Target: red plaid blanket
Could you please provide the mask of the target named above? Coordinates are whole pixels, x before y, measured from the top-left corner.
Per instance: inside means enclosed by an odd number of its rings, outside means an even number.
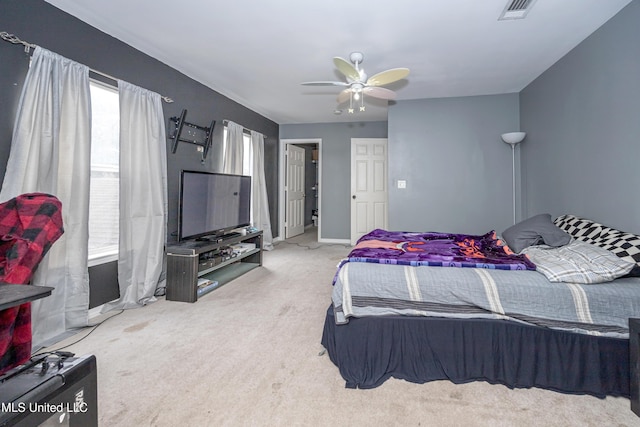
[[[39,193],[23,194],[0,205],[0,281],[13,284],[27,284],[38,265],[51,246],[63,233],[61,202],[54,196]],[[31,351],[31,315],[30,302],[19,306],[0,311],[0,374],[29,360]]]

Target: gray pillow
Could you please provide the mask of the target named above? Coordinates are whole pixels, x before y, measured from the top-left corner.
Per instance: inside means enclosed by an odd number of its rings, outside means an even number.
[[[511,250],[519,254],[523,249],[530,246],[544,243],[549,246],[556,247],[562,246],[568,244],[571,240],[571,236],[553,223],[550,214],[539,214],[516,224],[510,227],[503,232],[502,236]]]

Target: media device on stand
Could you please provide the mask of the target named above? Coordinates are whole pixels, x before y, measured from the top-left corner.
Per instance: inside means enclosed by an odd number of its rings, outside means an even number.
[[[167,277],[166,298],[171,301],[194,302],[206,294],[255,268],[262,266],[262,231],[250,229],[251,189],[251,177],[247,176],[217,173],[192,171],[181,171],[178,224],[178,242],[167,245]]]

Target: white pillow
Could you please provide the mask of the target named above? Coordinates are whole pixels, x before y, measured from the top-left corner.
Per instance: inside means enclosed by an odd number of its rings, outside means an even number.
[[[557,248],[544,245],[527,247],[523,251],[536,266],[537,270],[543,274],[552,282],[559,282],[580,283],[584,284],[608,282],[627,274],[632,270],[635,264],[619,257],[605,249],[582,241],[574,240],[567,245]]]

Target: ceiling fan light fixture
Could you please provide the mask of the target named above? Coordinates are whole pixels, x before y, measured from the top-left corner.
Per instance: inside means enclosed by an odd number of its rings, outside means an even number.
[[[363,61],[364,57],[364,56],[362,52],[352,52],[349,58],[352,63],[357,64],[358,64]]]
[[[353,105],[354,93],[351,89],[349,92],[350,96],[349,101],[349,107],[348,112],[349,114],[353,114],[354,112]]]
[[[322,81],[304,82],[303,85],[318,86],[342,86],[346,88],[339,93],[337,100],[339,105],[349,101],[349,107],[346,111],[351,114],[355,113],[354,106],[354,100],[360,103],[358,109],[361,113],[365,111],[364,96],[387,100],[392,100],[396,98],[396,94],[392,90],[380,87],[406,78],[409,73],[409,69],[405,68],[396,68],[377,73],[370,79],[360,66],[364,56],[361,52],[352,52],[348,61],[340,57],[333,57],[334,66],[346,77],[346,82],[338,81]]]

